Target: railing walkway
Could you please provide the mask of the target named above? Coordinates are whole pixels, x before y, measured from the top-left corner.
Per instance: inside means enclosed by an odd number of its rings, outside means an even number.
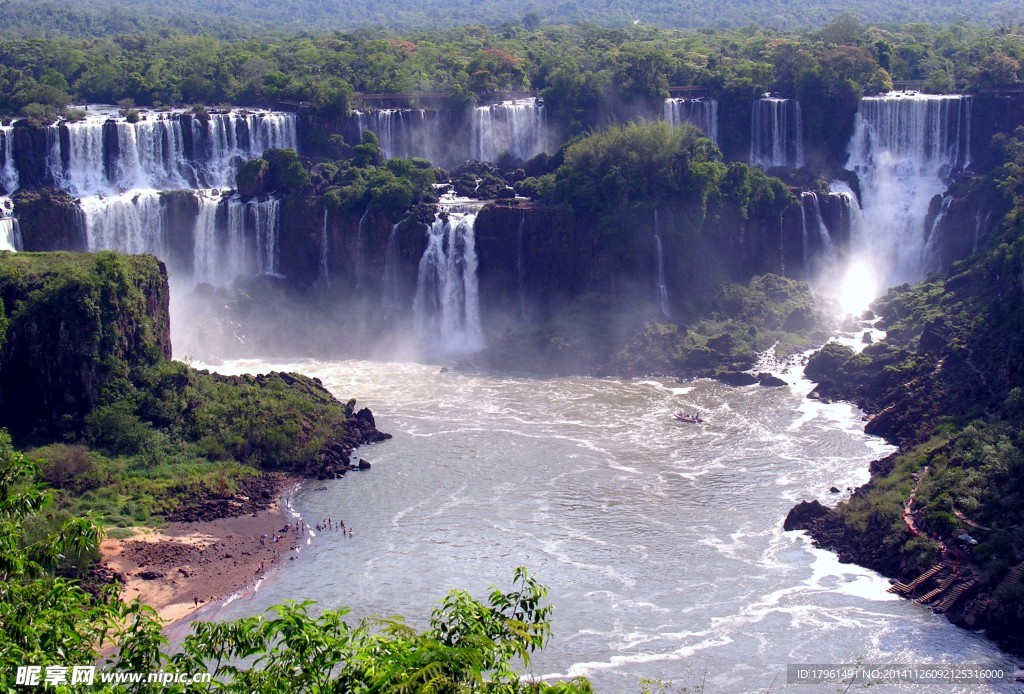
[[[996,587],[994,592],[1000,592],[1006,590],[1020,582],[1022,577],[1024,577],[1024,562],[1021,563],[1012,568],[1009,572],[1000,582]]]
[[[925,582],[940,572],[949,568],[950,566],[949,562],[942,562],[933,566],[911,582],[907,584],[899,582],[894,583],[888,590],[888,592],[904,595],[908,595]]]
[[[954,606],[959,599],[968,591],[973,589],[977,584],[976,580],[972,579],[958,583],[952,590],[950,590],[942,600],[933,606],[933,610],[938,613],[944,613]]]

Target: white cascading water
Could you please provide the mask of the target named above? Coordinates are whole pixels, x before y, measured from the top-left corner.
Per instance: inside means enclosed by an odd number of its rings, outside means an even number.
[[[80,121],[51,126],[47,134],[49,145],[47,166],[53,179],[76,196],[105,194],[132,189],[219,188],[233,187],[235,169],[238,159],[259,156],[268,148],[297,148],[296,118],[294,114],[264,111],[211,114],[207,123],[193,117],[191,129],[193,158],[187,157],[181,113],[163,114],[148,112],[136,124],[120,119],[116,112],[96,110]],[[61,128],[67,128],[66,145],[61,145]]]
[[[142,120],[134,124],[123,122],[116,123],[118,151],[114,173],[114,185],[118,188],[151,188],[168,189],[189,187],[182,129],[178,119]],[[101,141],[100,157],[103,157]]]
[[[822,214],[819,197],[816,192],[802,192],[800,198],[802,221],[803,254],[805,274],[809,277],[816,277],[823,268],[818,266],[823,264],[825,268],[832,268],[837,260],[836,248]],[[817,254],[813,253],[815,246],[818,250]]]
[[[767,97],[753,101],[752,107],[750,164],[766,169],[774,167],[799,168],[804,166],[802,113],[799,100]]]
[[[195,283],[205,283],[220,287],[227,286],[234,277],[232,259],[222,246],[218,233],[218,212],[221,207],[221,197],[211,194],[198,195],[199,207],[194,234],[193,259],[193,278]]]
[[[328,215],[328,209],[325,204],[324,208],[320,244],[319,273],[319,282],[326,287],[330,287],[331,283],[329,271],[329,238]]]
[[[363,284],[364,267],[364,260],[366,251],[368,228],[367,224],[369,212],[368,207],[361,216],[357,228],[356,242],[355,275],[355,285],[357,289],[361,289]]]
[[[419,264],[416,293],[413,307],[415,328],[423,347],[430,352],[449,354],[465,354],[482,349],[485,345],[480,315],[474,230],[476,213],[452,213],[437,218],[428,230],[427,245]]]
[[[701,129],[712,141],[718,144],[718,105],[717,100],[710,98],[666,98],[664,105],[664,119],[672,125],[677,126],[683,123],[690,123]]]
[[[55,136],[53,142],[56,146],[51,146],[49,168],[60,185],[76,195],[88,195],[103,192],[110,192],[114,188],[108,183],[104,158],[104,124],[102,120],[89,120],[80,122],[66,124],[68,133],[68,147],[66,153],[60,142],[58,126],[51,126]],[[66,169],[62,165],[63,160],[67,161]]]
[[[850,248],[846,254],[846,268],[833,268],[834,272],[828,277],[829,285],[819,287],[825,295],[834,295],[844,313],[856,315],[862,313],[877,296],[878,288],[878,280],[872,264],[854,249],[860,243],[856,240],[866,238],[866,222],[856,195],[847,183],[837,180],[830,182],[830,194],[844,198],[849,216],[849,228]],[[834,278],[841,275],[841,279],[837,287]]]
[[[360,134],[367,130],[371,131],[377,136],[381,150],[385,158],[423,158],[436,163],[445,163],[438,112],[421,109],[377,109],[379,110],[355,111]]]
[[[7,215],[9,198],[4,197],[0,197],[0,251],[21,251],[23,247],[21,237],[19,225],[17,219]]]
[[[251,219],[256,240],[257,260],[257,270],[259,274],[279,276],[278,265],[279,258],[278,249],[279,225],[279,200],[271,197],[264,200],[241,202]]]
[[[17,219],[12,216],[13,202],[9,196],[0,196],[0,251],[21,251],[23,248],[19,225]]]
[[[668,318],[670,315],[668,291],[665,276],[663,249],[662,240],[660,234],[659,218],[657,209],[654,210],[654,237],[656,248],[657,257],[656,280],[656,291],[659,308],[663,316]]]
[[[227,287],[238,277],[255,273],[275,275],[279,274],[279,203],[278,199],[242,200],[237,194],[225,200],[217,191],[196,191],[198,212],[193,230],[192,273],[194,283],[206,283],[219,287]],[[166,207],[160,191],[144,190],[109,196],[88,196],[81,199],[81,208],[84,215],[88,251],[115,250],[127,253],[151,253],[163,259],[168,257],[168,229]],[[251,253],[251,239],[255,239],[255,254]]]
[[[7,195],[12,194],[19,186],[19,176],[14,159],[14,135],[12,126],[0,126],[0,183]]]
[[[953,195],[944,195],[941,202],[939,210],[931,224],[929,226],[925,235],[925,242],[922,251],[922,257],[923,269],[926,271],[934,268],[938,263],[936,256],[937,250],[936,246],[943,218],[945,217],[954,199]]]
[[[225,237],[225,251],[232,265],[231,272],[234,276],[252,273],[255,269],[249,264],[248,241],[248,236],[246,232],[247,206],[242,202],[240,197],[236,195],[228,199],[227,206],[227,227]]]
[[[297,149],[296,116],[288,112],[233,112],[225,114],[211,114],[205,123],[196,117],[192,121],[193,140],[197,155],[203,158],[197,165],[200,188],[233,187],[236,160],[260,156],[268,149]]]
[[[529,314],[527,303],[527,287],[525,251],[525,242],[526,212],[524,211],[521,216],[518,227],[517,242],[517,253],[516,268],[519,311],[520,320],[528,320]]]
[[[890,94],[882,97],[868,97],[861,100],[850,145],[847,167],[858,175],[860,181],[863,224],[855,228],[851,240],[851,249],[858,262],[871,268],[875,292],[897,283],[919,279],[925,271],[926,221],[932,199],[946,190],[953,173],[969,164],[971,98],[957,95]]]
[[[159,191],[147,190],[106,197],[90,196],[82,198],[80,202],[85,219],[87,246],[89,251],[115,250],[131,254],[152,253],[162,258],[166,257],[166,220],[165,211]]]
[[[382,281],[383,290],[382,307],[389,310],[395,310],[400,306],[399,289],[399,266],[400,258],[397,240],[398,226],[397,222],[390,229],[385,257],[384,270]]]
[[[500,155],[507,153],[521,160],[530,159],[547,150],[547,126],[544,106],[533,99],[524,99],[474,108],[472,115],[470,153],[471,158],[481,161],[495,162]]]
[[[60,140],[60,130],[56,127],[49,127],[46,131],[47,148],[46,171],[51,181],[55,184],[65,188],[69,187],[66,180],[64,163],[62,159],[62,148]]]

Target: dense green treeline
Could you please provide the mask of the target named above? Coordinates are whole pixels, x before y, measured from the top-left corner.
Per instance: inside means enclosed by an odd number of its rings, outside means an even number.
[[[684,4],[663,0],[533,0],[525,4],[501,0],[419,0],[415,2],[357,0],[353,2],[293,0],[254,4],[238,0],[221,0],[216,3],[187,0],[170,5],[152,0],[138,0],[128,5],[110,0],[77,0],[67,3],[8,0],[4,4],[6,31],[22,33],[57,32],[84,35],[111,34],[146,26],[233,33],[238,31],[347,29],[382,26],[394,30],[440,28],[470,23],[490,25],[589,22],[608,27],[626,27],[635,23],[674,28],[725,28],[755,25],[787,29],[817,28],[829,22],[841,11],[852,12],[873,23],[928,22],[936,25],[964,21],[1003,26],[1019,19],[1018,6],[1006,0],[977,0],[925,3],[913,0],[849,0],[840,7],[810,0],[772,0],[768,2],[695,0]]]
[[[701,85],[727,102],[731,94],[745,98],[767,89],[791,96],[830,96],[843,102],[889,88],[892,80],[927,80],[929,90],[980,89],[1020,83],[1024,36],[1016,26],[992,29],[960,24],[941,28],[914,23],[894,30],[869,27],[844,14],[819,30],[798,34],[762,29],[698,32],[665,31],[640,26],[609,30],[590,25],[531,28],[515,25],[494,29],[479,26],[391,35],[373,31],[227,38],[165,30],[130,30],[105,37],[78,38],[67,36],[5,38],[0,44],[0,110],[9,114],[55,112],[73,102],[114,103],[127,99],[144,106],[195,104],[271,105],[280,100],[308,101],[329,117],[345,112],[352,93],[443,92],[458,105],[499,90],[540,89],[551,110],[566,124],[597,126],[610,103],[626,104],[668,96],[668,85]]]

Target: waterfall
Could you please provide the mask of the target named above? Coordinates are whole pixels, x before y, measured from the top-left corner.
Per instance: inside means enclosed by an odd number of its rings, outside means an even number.
[[[209,195],[198,196],[199,207],[194,234],[193,261],[193,274],[195,283],[206,283],[216,286],[226,286],[234,276],[231,271],[235,265],[233,261],[221,247],[218,236],[218,211],[221,206],[221,198]]]
[[[355,111],[360,134],[367,130],[371,131],[377,136],[383,156],[387,158],[424,158],[436,164],[447,163],[443,147],[438,112],[421,109],[381,109],[366,111]]]
[[[259,274],[279,276],[279,253],[280,201],[272,197],[259,200],[244,200],[236,194],[230,197],[227,202],[227,229],[225,249],[227,264],[231,269],[230,276],[235,277],[255,272]],[[255,264],[251,258],[248,238],[255,238]]]
[[[88,195],[112,190],[106,179],[107,169],[104,154],[104,122],[95,120],[66,124],[68,139],[68,149],[65,153],[60,141],[58,126],[54,126],[56,148],[51,148],[51,157],[55,156],[55,160],[50,163],[51,172],[62,172],[56,177],[62,187],[68,188],[74,195]],[[64,172],[62,162],[66,159],[68,168]]]
[[[12,126],[0,126],[0,185],[9,196],[19,187],[19,176],[14,159],[13,147],[14,143],[14,130]]]
[[[277,275],[279,271],[279,200],[271,198],[244,201],[237,195],[225,199],[216,191],[200,190],[195,193],[198,209],[192,229],[192,275],[195,283],[206,283],[219,287],[227,287],[238,277],[255,273]],[[88,251],[111,249],[133,254],[151,253],[166,261],[170,258],[167,211],[162,191],[132,191],[114,196],[88,196],[81,199],[81,207],[84,215]],[[251,250],[253,245],[250,239],[255,239],[255,255]]]
[[[801,197],[800,206],[802,238],[802,253],[803,265],[805,276],[809,278],[811,275],[809,238],[806,211]]]
[[[0,251],[19,251],[23,249],[18,220],[12,217],[0,217]]]
[[[297,120],[294,114],[263,111],[214,114],[205,119],[190,116],[191,129],[187,138],[183,126],[184,112],[164,113],[146,112],[135,124],[119,118],[116,111],[93,110],[81,121],[63,122],[48,129],[48,169],[53,180],[77,196],[107,194],[129,189],[229,188],[234,186],[234,171],[239,159],[260,156],[267,148],[297,148]],[[190,157],[186,146],[186,138],[192,142]]]
[[[654,211],[654,237],[657,255],[656,282],[656,293],[660,310],[666,319],[670,316],[668,296],[668,291],[665,276],[663,251],[662,240],[660,234],[659,218],[657,208]]]
[[[774,167],[799,168],[803,166],[803,133],[801,108],[798,100],[766,97],[753,102],[751,121],[751,141],[750,164],[766,169]]]
[[[268,149],[297,149],[296,115],[290,113],[268,112],[232,112],[224,114],[209,114],[208,119],[192,118],[192,131],[196,157],[202,159],[197,165],[200,187],[233,187],[235,168],[238,160],[260,156]]]
[[[718,104],[716,100],[711,98],[666,98],[664,105],[664,119],[674,126],[684,123],[690,123],[701,129],[712,141],[718,144]]]
[[[62,148],[59,128],[54,125],[46,129],[47,147],[47,151],[46,168],[50,181],[54,184],[68,189],[69,187],[64,170],[64,162],[62,158]]]
[[[155,188],[168,189],[189,187],[183,135],[179,119],[164,119],[140,121],[136,123],[119,122],[115,127],[117,138],[117,159],[115,169],[115,185],[120,188]]]
[[[384,270],[382,281],[383,288],[382,307],[389,310],[396,310],[399,306],[399,266],[400,258],[397,238],[398,226],[396,222],[390,229],[385,257]]]
[[[131,254],[152,253],[162,258],[166,258],[166,216],[160,193],[156,191],[136,191],[109,197],[95,196],[83,197],[80,202],[85,218],[87,245],[89,251],[115,250]]]
[[[481,349],[485,345],[480,317],[474,232],[475,213],[451,213],[437,217],[427,232],[427,245],[419,264],[416,293],[413,306],[415,327],[422,343],[445,353],[467,353]]]
[[[319,282],[329,288],[331,284],[329,272],[329,239],[328,216],[328,208],[324,204],[324,208],[320,246],[319,275]]]
[[[816,246],[826,262],[831,265],[837,260],[836,248],[822,214],[819,196],[816,192],[802,192],[800,202],[803,227],[803,241],[804,249],[803,253],[805,272],[809,278],[815,274],[814,262],[816,249],[812,248],[812,244]]]
[[[545,112],[543,104],[538,104],[535,98],[477,107],[472,112],[470,155],[473,159],[493,162],[502,154],[507,153],[521,160],[529,160],[547,149],[547,133]]]
[[[518,298],[520,318],[524,321],[528,319],[528,313],[526,297],[526,291],[527,285],[526,278],[525,245],[526,212],[524,211],[521,216],[520,222],[518,226],[517,243],[517,253],[516,268],[518,291]]]
[[[936,254],[936,246],[941,227],[942,220],[946,215],[954,199],[953,195],[944,195],[941,201],[939,210],[931,224],[925,232],[924,241],[924,245],[922,252],[923,270],[936,269],[939,264]]]
[[[279,264],[278,242],[279,228],[279,201],[273,197],[265,200],[245,203],[252,216],[256,239],[257,253],[257,271],[261,274],[279,276],[278,268]]]
[[[368,207],[360,218],[357,229],[356,244],[356,254],[355,275],[356,289],[361,289],[363,281],[363,267],[366,250],[367,230],[368,232],[367,224],[369,212]]]
[[[246,233],[246,222],[248,205],[241,200],[240,196],[234,195],[227,201],[227,229],[225,249],[225,254],[230,265],[230,274],[234,277],[251,273],[252,268],[249,262],[248,247],[248,237]]]
[[[853,239],[854,250],[873,266],[876,277],[884,286],[918,279],[924,271],[925,224],[933,196],[944,192],[953,172],[969,164],[971,98],[957,95],[892,95],[862,98],[855,122],[855,131],[850,143],[847,168],[855,172],[860,180],[865,225]]]

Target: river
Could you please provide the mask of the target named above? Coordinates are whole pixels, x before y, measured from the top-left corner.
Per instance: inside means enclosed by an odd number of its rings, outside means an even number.
[[[843,691],[842,685],[787,685],[787,663],[994,663],[1011,670],[1016,666],[979,635],[959,630],[926,609],[886,593],[888,581],[868,570],[838,563],[832,554],[813,548],[804,534],[781,530],[786,511],[803,498],[835,503],[830,486],[844,490],[866,482],[868,462],[888,453],[889,446],[864,434],[860,413],[848,404],[822,404],[805,397],[813,385],[791,372],[791,387],[734,389],[712,381],[633,380],[572,378],[542,380],[447,372],[431,365],[361,361],[264,362],[244,359],[216,366],[224,374],[288,369],[318,376],[342,401],[353,395],[375,412],[378,427],[395,438],[357,452],[374,467],[339,480],[305,483],[288,498],[291,509],[313,524],[329,516],[355,529],[353,538],[322,532],[265,578],[257,590],[219,608],[218,619],[256,614],[286,599],[311,599],[326,607],[351,606],[354,616],[400,614],[420,628],[449,588],[461,587],[482,598],[491,584],[508,587],[514,566],[525,565],[546,585],[555,608],[551,643],[532,663],[535,676],[588,676],[599,692],[640,692],[639,677],[651,677],[707,692]],[[707,422],[701,426],[673,421],[677,410],[700,411]],[[926,685],[872,687],[876,691],[927,691]],[[941,688],[941,692],[980,691],[979,685]]]

